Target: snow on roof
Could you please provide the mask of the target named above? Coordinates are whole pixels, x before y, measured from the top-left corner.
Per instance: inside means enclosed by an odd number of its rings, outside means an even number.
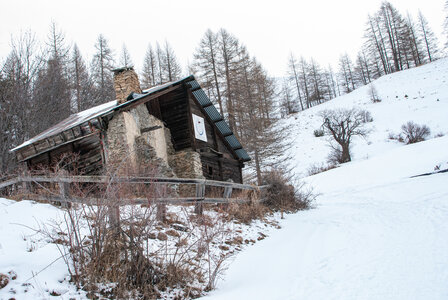
[[[38,141],[52,136],[77,126],[85,122],[95,118],[111,110],[117,106],[118,102],[119,101],[115,100],[108,102],[91,108],[72,115],[60,122],[27,141],[9,151],[12,152]]]
[[[126,106],[135,101],[139,99],[148,95],[164,89],[169,86],[176,85],[191,77],[191,75],[182,79],[176,81],[170,82],[163,84],[144,90],[143,89],[143,94],[139,94],[133,93],[133,99],[130,100],[121,104],[116,100],[111,101],[91,108],[72,115],[27,141],[16,147],[10,150],[11,153],[38,141],[55,135],[60,133],[64,131],[75,127],[85,122],[100,116],[114,109]]]

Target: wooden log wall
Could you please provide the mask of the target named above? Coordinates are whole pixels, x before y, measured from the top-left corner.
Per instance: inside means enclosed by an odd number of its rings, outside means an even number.
[[[224,143],[216,131],[217,131],[214,125],[203,112],[196,102],[190,94],[188,99],[191,113],[195,114],[204,118],[207,138],[207,142],[195,139],[195,149],[200,152],[204,176],[208,179],[225,181],[230,180],[237,183],[242,183],[241,169],[242,167],[239,161],[235,158],[233,154]]]
[[[178,87],[180,88],[148,102],[147,106],[149,113],[157,117],[162,119],[170,130],[173,146],[176,151],[182,150],[191,147],[190,134],[188,126],[188,113],[187,115],[188,108],[186,99],[187,95],[185,89]],[[157,107],[157,101],[158,102],[159,110]]]

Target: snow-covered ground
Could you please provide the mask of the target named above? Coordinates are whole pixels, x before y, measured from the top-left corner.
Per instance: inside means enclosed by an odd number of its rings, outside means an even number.
[[[349,94],[295,115],[285,121],[294,133],[294,145],[290,153],[293,157],[292,165],[295,173],[314,188],[319,194],[315,209],[287,216],[282,225],[282,230],[274,232],[270,237],[239,254],[227,273],[225,280],[206,299],[438,299],[448,299],[448,173],[410,178],[416,175],[433,172],[435,168],[448,169],[448,60],[444,59],[428,65],[383,77],[374,83],[382,99],[382,103],[371,103],[367,93],[368,87],[363,87]],[[371,111],[374,121],[366,126],[372,130],[366,140],[357,137],[354,142],[352,162],[326,172],[306,177],[309,167],[324,162],[330,150],[327,145],[328,137],[315,138],[313,131],[321,126],[320,111],[340,107],[357,107]],[[432,132],[431,139],[417,144],[407,145],[388,139],[389,133],[399,134],[401,125],[408,121],[429,125]]]
[[[67,266],[64,260],[63,253],[68,254],[59,241],[60,252],[57,245],[52,242],[56,239],[65,240],[66,225],[63,220],[65,211],[51,205],[26,200],[17,202],[12,200],[0,198],[0,300],[13,298],[18,299],[50,299],[57,296],[61,299],[87,299],[86,292],[81,290],[77,291],[75,286],[70,283],[70,278]],[[180,259],[184,256],[195,258],[195,267],[215,268],[215,262],[223,253],[231,259],[223,261],[222,266],[226,266],[234,255],[246,247],[264,239],[271,232],[279,228],[276,220],[280,217],[276,214],[268,216],[264,221],[257,220],[249,224],[224,219],[216,212],[212,210],[203,210],[212,226],[198,224],[191,220],[190,216],[194,215],[192,206],[169,206],[167,214],[168,223],[162,225],[154,221],[156,211],[149,208],[146,212],[148,219],[150,230],[153,234],[147,245],[149,253],[170,253],[175,251]],[[211,261],[207,261],[209,256],[198,254],[199,248],[204,244],[198,241],[204,237],[204,230],[212,239],[209,253]],[[163,299],[180,299],[184,293],[181,288],[174,288],[161,292]],[[126,207],[121,209],[122,217],[133,211],[146,210],[138,207]],[[200,292],[206,283],[196,281],[188,283]],[[2,274],[10,278],[8,284],[2,288],[1,279]],[[90,235],[87,226],[81,225],[85,236]],[[174,246],[182,241],[186,242],[179,247]],[[85,224],[85,219],[81,218],[80,224]],[[185,251],[189,251],[188,255],[181,255]],[[166,257],[162,254],[159,259]]]
[[[76,291],[75,287],[67,283],[68,277],[67,268],[56,245],[49,242],[48,238],[36,231],[43,229],[44,224],[51,225],[51,221],[61,219],[62,211],[51,205],[38,203],[31,201],[16,201],[0,198],[0,273],[7,274],[12,271],[17,277],[9,282],[7,286],[0,290],[0,299],[49,299],[50,294],[66,295],[67,299],[71,298],[78,299],[84,298],[85,293]]]

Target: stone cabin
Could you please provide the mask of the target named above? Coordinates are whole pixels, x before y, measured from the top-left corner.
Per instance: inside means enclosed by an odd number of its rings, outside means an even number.
[[[193,76],[191,76],[142,91],[136,74],[132,68],[122,68],[114,70],[114,86],[117,99],[75,114],[13,149],[18,161],[25,163],[30,171],[42,166],[50,166],[57,162],[65,153],[78,153],[76,167],[79,173],[87,175],[102,175],[108,170],[131,164],[134,168],[148,165],[157,166],[159,176],[186,178],[201,178],[242,183],[242,167],[250,158],[227,124]]]

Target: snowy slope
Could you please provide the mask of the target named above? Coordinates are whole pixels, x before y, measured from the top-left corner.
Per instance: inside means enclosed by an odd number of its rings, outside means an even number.
[[[6,274],[12,270],[17,276],[16,280],[11,280],[7,286],[0,290],[0,299],[48,299],[50,293],[57,295],[65,295],[64,299],[82,299],[85,293],[76,291],[76,287],[67,283],[69,278],[67,268],[55,244],[49,243],[49,239],[43,234],[36,232],[52,224],[52,220],[61,219],[62,211],[51,205],[38,203],[31,201],[24,201],[18,202],[0,198],[0,273]]]
[[[220,284],[217,291],[204,299],[216,300],[221,299],[354,299],[448,299],[448,241],[446,237],[448,233],[448,173],[427,177],[393,180],[373,187],[367,186],[347,189],[341,184],[341,189],[321,195],[317,209],[287,216],[282,228],[267,239],[241,253],[228,270],[225,281]],[[335,180],[334,175],[322,176],[322,182]]]
[[[401,148],[402,144],[388,139],[389,133],[397,134],[401,131],[400,126],[411,120],[419,124],[425,124],[430,127],[432,136],[443,134],[448,134],[448,59],[442,59],[432,63],[419,67],[381,77],[373,83],[377,90],[382,102],[378,103],[372,103],[369,98],[368,93],[369,86],[362,87],[349,94],[339,97],[328,102],[296,114],[285,121],[292,132],[293,146],[289,153],[293,158],[292,166],[296,174],[300,177],[306,176],[310,166],[324,163],[330,151],[327,136],[318,138],[314,137],[313,131],[320,128],[322,120],[319,114],[322,110],[344,107],[348,108],[357,107],[370,111],[374,120],[366,125],[371,131],[367,138],[354,138],[352,161],[361,160],[369,158],[395,148]]]
[[[371,103],[367,94],[368,87],[364,87],[349,94],[300,113],[285,121],[295,131],[292,165],[296,174],[305,177],[309,166],[324,161],[328,154],[327,137],[315,138],[312,132],[322,124],[318,113],[324,109],[354,106],[369,110],[375,120],[367,125],[372,131],[366,140],[356,139],[351,162],[332,170],[302,179],[313,187],[319,194],[315,209],[287,216],[282,229],[273,233],[269,238],[242,252],[230,267],[224,281],[206,299],[448,299],[448,173],[410,178],[416,175],[433,171],[435,166],[448,169],[448,60],[444,59],[428,65],[383,77],[374,83],[383,101],[376,104]],[[431,139],[417,144],[406,145],[387,139],[390,132],[399,133],[401,125],[410,120],[428,125],[432,131]],[[432,138],[439,133],[444,133],[443,137]]]

